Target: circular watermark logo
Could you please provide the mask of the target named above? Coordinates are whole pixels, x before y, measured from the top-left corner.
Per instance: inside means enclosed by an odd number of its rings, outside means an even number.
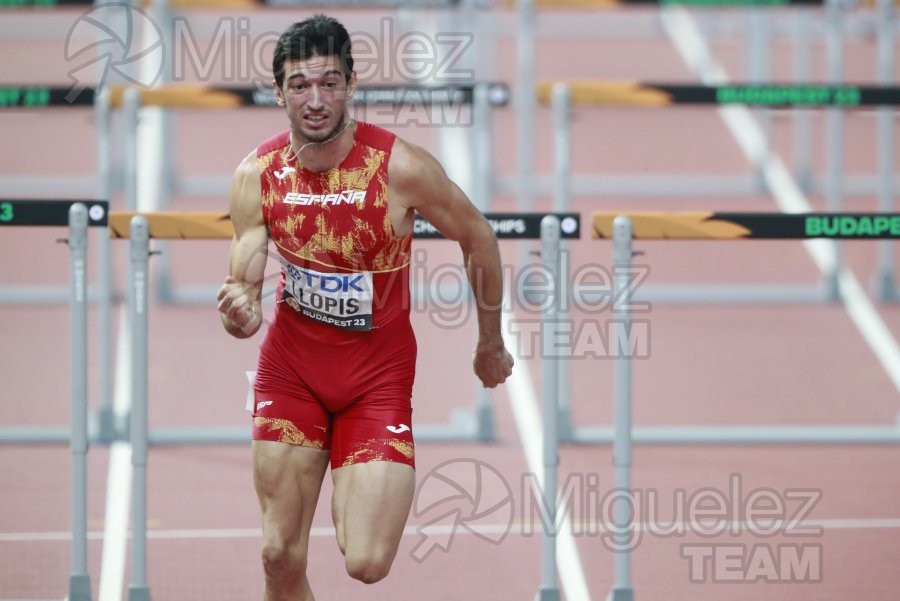
[[[455,534],[460,528],[475,536],[492,544],[500,545],[511,530],[515,510],[512,491],[506,480],[495,468],[484,462],[473,459],[456,459],[442,463],[425,475],[418,487],[413,515],[426,521],[416,528],[421,538],[410,554],[417,561],[422,562],[435,550],[449,551]]]
[[[165,47],[162,30],[152,17],[142,9],[125,3],[108,3],[96,5],[78,17],[68,32],[65,43],[65,60],[74,65],[67,74],[73,83],[75,96],[88,85],[103,85],[113,78],[117,81],[149,88],[156,84],[162,75],[165,63]]]

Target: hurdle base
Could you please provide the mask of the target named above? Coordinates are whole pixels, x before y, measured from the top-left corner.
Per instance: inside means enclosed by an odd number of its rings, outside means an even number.
[[[573,425],[573,420],[569,406],[559,407],[557,414],[557,434],[559,443],[569,443],[578,442],[576,430]]]
[[[607,601],[634,601],[634,592],[632,587],[626,587],[616,586],[611,589],[607,598]]]
[[[897,303],[900,299],[900,293],[892,273],[880,273],[875,279],[873,287],[876,298],[884,302]]]
[[[148,431],[148,443],[152,446],[184,446],[189,445],[232,444],[249,445],[251,441],[251,431],[249,426],[233,427],[224,426],[220,427],[211,426],[201,427],[159,427]]]
[[[535,598],[535,601],[560,601],[561,597],[558,587],[549,588],[541,587],[538,592]]]
[[[133,585],[129,586],[128,601],[151,601],[149,589],[146,585],[142,586]]]
[[[847,425],[827,426],[794,426],[768,425],[745,426],[722,425],[716,426],[635,426],[631,432],[631,440],[636,444],[896,444],[900,443],[900,426],[851,426]],[[610,426],[587,426],[575,429],[575,443],[611,443],[614,439],[614,429]]]
[[[697,285],[660,284],[643,286],[634,294],[633,301],[638,302],[646,302],[678,304],[817,304],[825,304],[836,301],[834,289],[829,287],[827,281],[817,285],[812,284],[807,286],[764,284],[745,285],[741,284],[727,285],[704,284]]]
[[[91,587],[90,576],[87,574],[71,574],[69,578],[69,591],[65,601],[91,601]]]
[[[127,440],[127,435],[125,435],[117,428],[116,417],[111,406],[103,406],[96,411],[94,417],[94,423],[96,427],[96,441],[105,444],[109,444],[118,440]]]
[[[495,440],[492,414],[487,410],[480,408],[475,412],[468,409],[459,409],[452,412],[450,422],[446,424],[420,424],[415,426],[414,432],[417,442],[436,442],[440,443],[457,442],[491,442]]]
[[[68,287],[36,286],[23,286],[6,286],[0,293],[0,305],[63,305],[69,303],[71,292]],[[91,286],[88,291],[87,300],[89,304],[96,304],[100,299],[100,293]]]
[[[52,444],[68,444],[71,436],[71,429],[64,427],[7,427],[5,428],[0,428],[0,445],[5,444],[33,444],[37,445]]]

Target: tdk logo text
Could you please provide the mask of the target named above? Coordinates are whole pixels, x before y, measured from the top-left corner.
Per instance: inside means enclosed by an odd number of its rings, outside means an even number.
[[[303,206],[316,204],[327,205],[352,204],[363,203],[366,196],[366,191],[354,190],[345,190],[339,193],[322,195],[292,192],[288,193],[284,196],[284,202],[288,204],[305,205]]]
[[[325,274],[303,270],[288,263],[285,267],[290,277],[302,285],[306,287],[325,292],[346,292],[351,291],[366,292],[365,281],[365,274]]]

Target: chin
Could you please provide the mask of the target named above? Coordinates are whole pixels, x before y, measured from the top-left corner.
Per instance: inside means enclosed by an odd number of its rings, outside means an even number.
[[[309,129],[303,123],[298,129],[302,136],[309,142],[322,142],[328,139],[338,131],[340,124],[339,120],[337,123],[330,124],[329,127],[322,129]]]

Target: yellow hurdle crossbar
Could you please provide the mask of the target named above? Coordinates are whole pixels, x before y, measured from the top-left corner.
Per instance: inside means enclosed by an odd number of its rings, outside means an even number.
[[[129,238],[131,219],[138,215],[144,216],[148,222],[150,238],[161,239],[231,239],[233,235],[233,227],[229,215],[221,212],[151,212],[145,213],[112,211],[109,215],[110,238]]]

